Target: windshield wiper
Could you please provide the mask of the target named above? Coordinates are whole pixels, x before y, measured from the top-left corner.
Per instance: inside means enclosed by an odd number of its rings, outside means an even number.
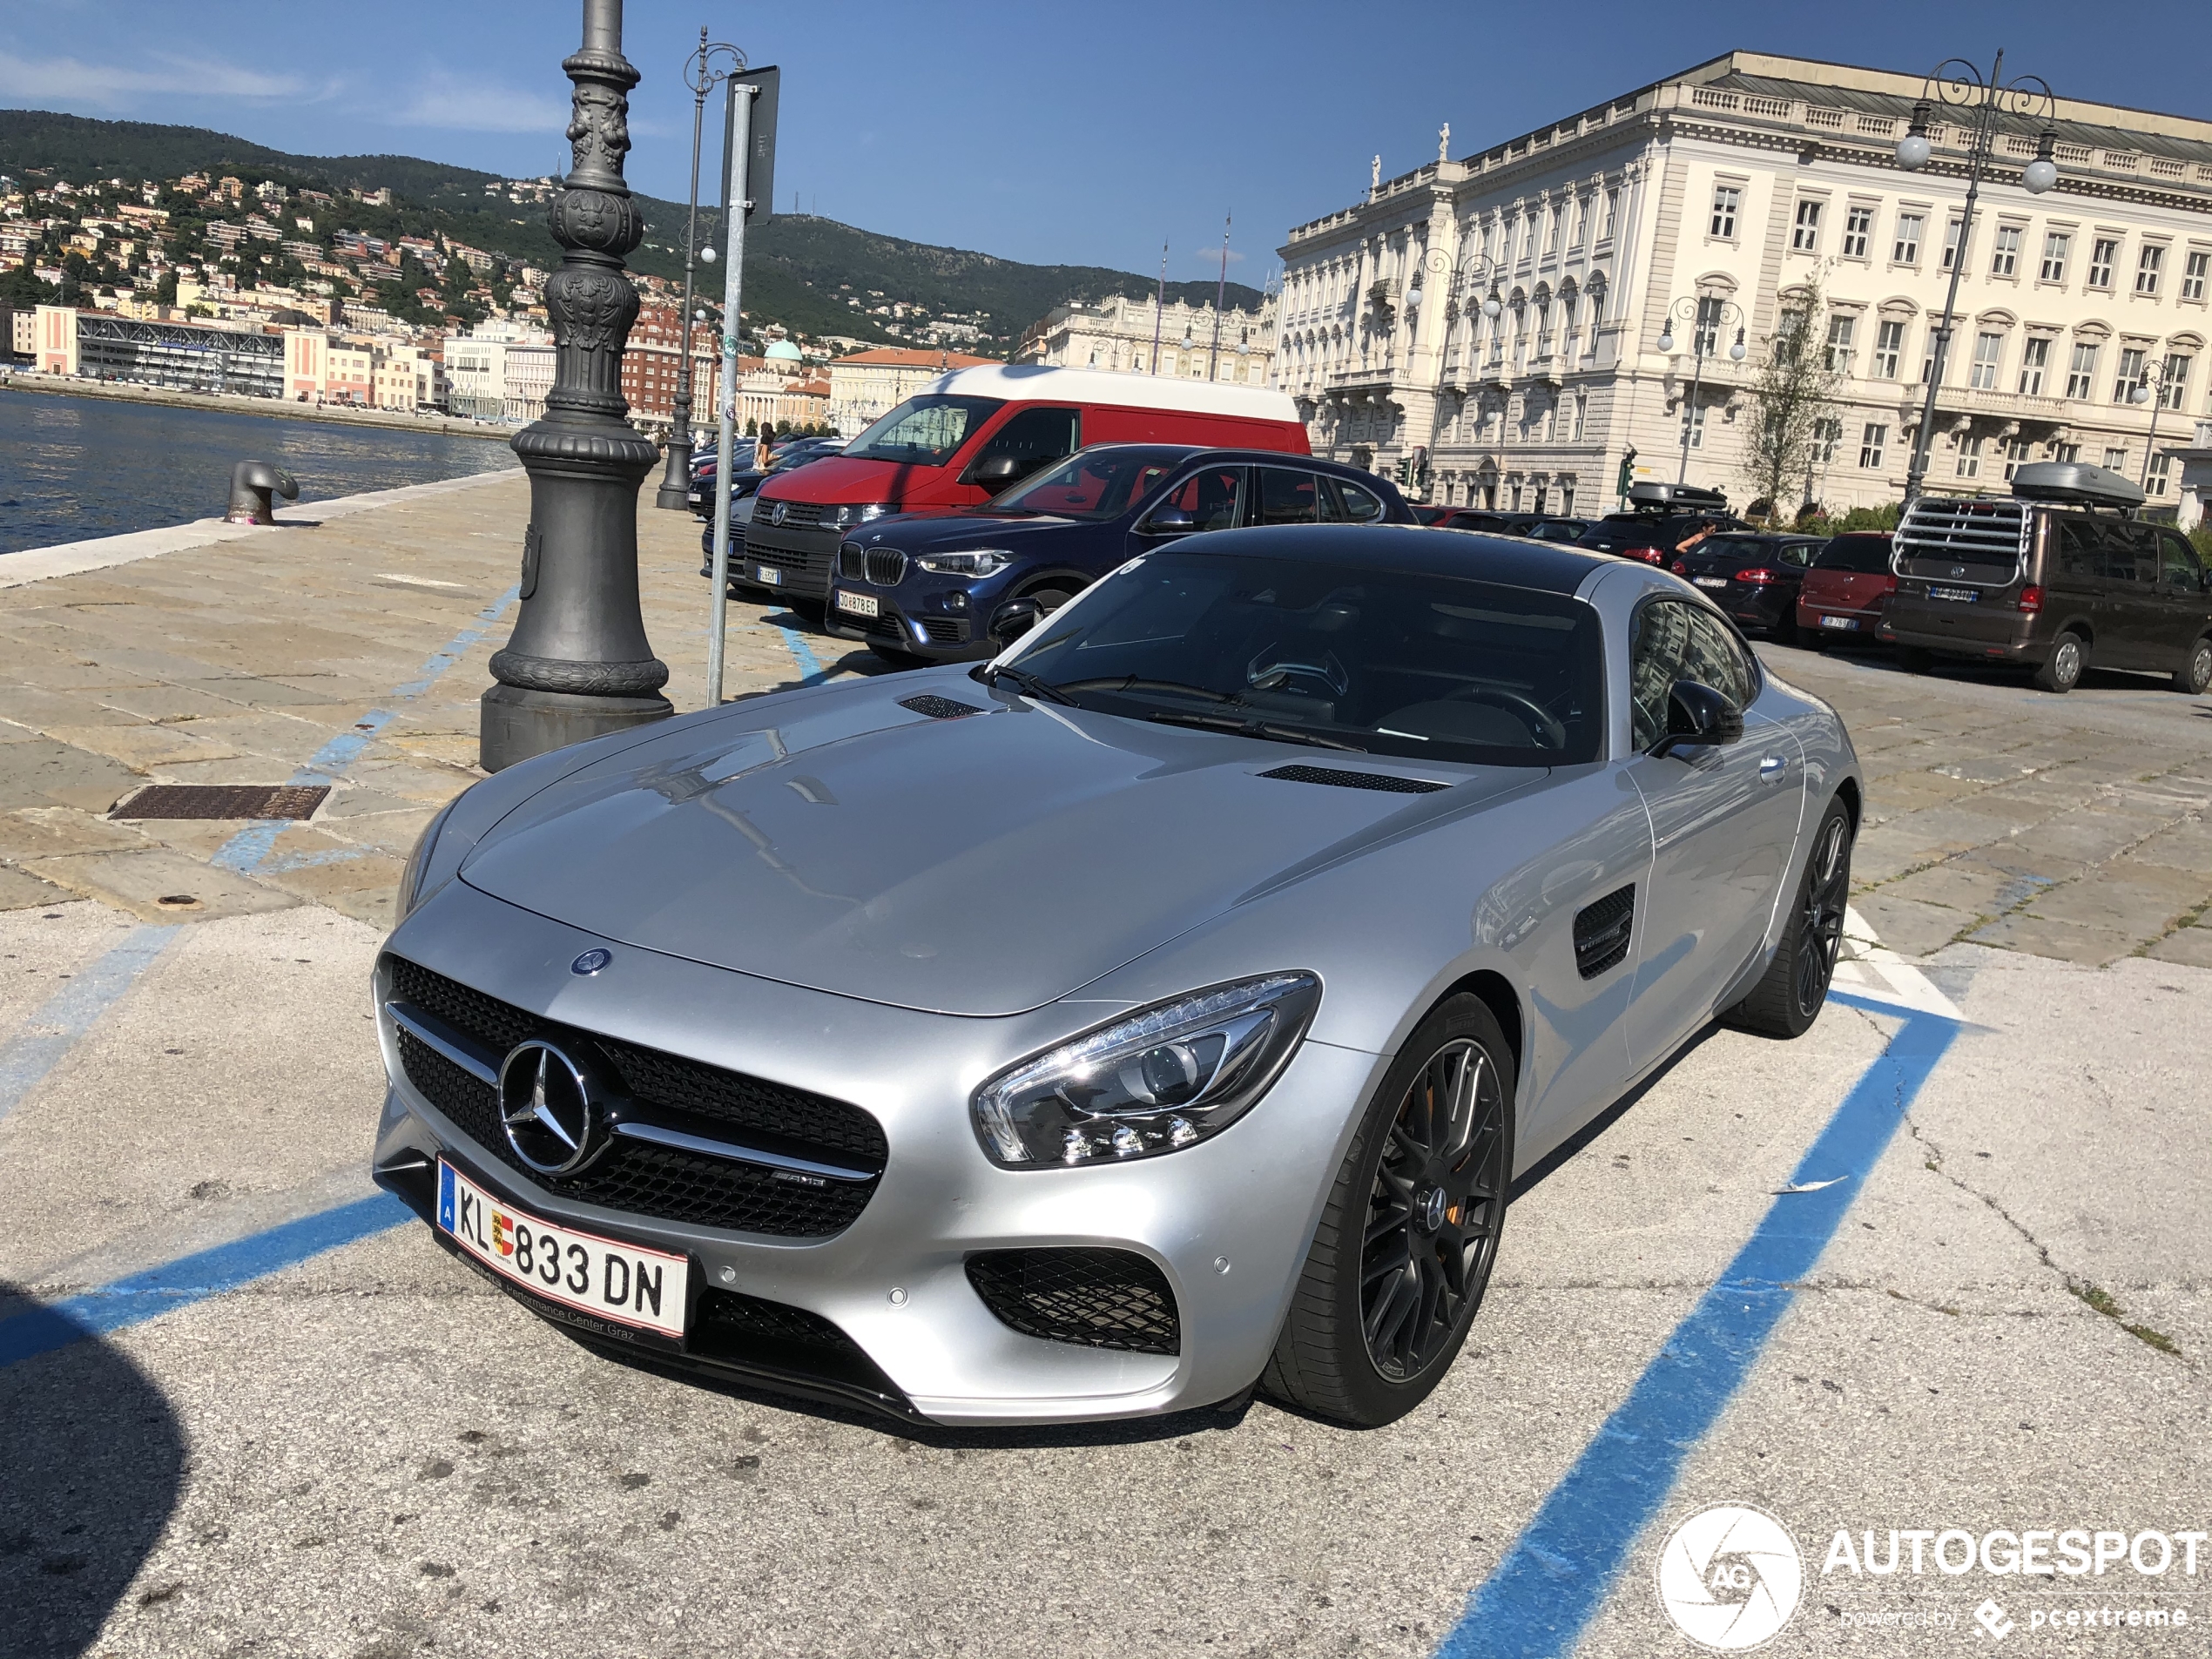
[[[982,677],[984,683],[995,687],[1000,679],[1008,680],[1023,693],[1035,699],[1069,706],[1080,706],[1063,691],[1034,673],[1008,665],[1001,665],[987,671]]]
[[[1137,691],[1160,691],[1195,696],[1208,701],[1224,704],[1240,703],[1244,700],[1240,695],[1227,694],[1205,687],[1184,682],[1142,678],[1132,674],[1120,677],[1106,677],[1067,683],[1066,690],[1102,690],[1121,692]]]
[[[1156,711],[1144,717],[1147,721],[1222,732],[1260,738],[1354,752],[1369,752],[1363,745],[1326,737],[1302,729],[1280,725],[1251,718],[1170,711]]]

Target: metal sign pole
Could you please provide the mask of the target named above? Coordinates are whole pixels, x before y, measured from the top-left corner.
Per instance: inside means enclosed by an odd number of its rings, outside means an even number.
[[[746,182],[751,150],[751,120],[756,86],[737,83],[733,87],[732,163],[728,184],[727,240],[718,410],[718,438],[712,543],[712,590],[707,673],[707,706],[718,707],[722,703],[730,556],[730,523],[734,453],[734,422],[745,229],[751,205]]]

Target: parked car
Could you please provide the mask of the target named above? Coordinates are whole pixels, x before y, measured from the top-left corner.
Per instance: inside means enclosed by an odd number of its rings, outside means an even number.
[[[1802,643],[1816,647],[1831,639],[1877,637],[1889,596],[1896,590],[1896,578],[1891,568],[1893,539],[1888,532],[1846,532],[1831,538],[1805,573],[1798,594],[1797,614]]]
[[[1764,634],[1782,644],[1796,643],[1797,595],[1805,571],[1824,543],[1823,538],[1770,533],[1729,532],[1703,537],[1672,560],[1670,569],[1704,591],[1721,610],[1748,631]]]
[[[1514,1180],[1582,1131],[1714,1019],[1792,1038],[1819,1016],[1840,942],[1863,779],[1843,724],[1825,705],[1766,675],[1725,619],[1670,575],[1528,542],[1317,523],[1197,534],[1123,564],[989,665],[836,682],[707,710],[544,754],[481,780],[435,815],[409,860],[373,991],[388,1089],[370,1167],[449,1250],[572,1337],[610,1353],[927,1421],[1042,1423],[1182,1412],[1264,1388],[1299,1410],[1361,1426],[1403,1417],[1445,1377],[1485,1298]],[[529,1342],[507,1332],[499,1366],[529,1372]]]
[[[694,516],[711,523],[715,509],[717,472],[716,459],[711,454],[693,462],[687,489],[687,504]],[[732,481],[732,516],[733,523],[742,523],[750,518],[757,492],[770,474],[748,468],[733,475]]]
[[[1305,455],[1309,450],[1305,427],[1287,395],[1255,388],[1074,368],[992,365],[961,369],[939,377],[852,441],[840,454],[809,463],[803,474],[773,478],[764,488],[748,533],[744,582],[782,597],[802,615],[818,618],[829,597],[832,563],[847,531],[891,514],[948,511],[985,502],[1034,473],[1088,446],[1103,442],[1184,443]]]
[[[826,627],[837,637],[866,641],[878,656],[899,666],[991,656],[1006,643],[1009,618],[1026,627],[1126,561],[1197,531],[1296,523],[1412,524],[1413,515],[1390,482],[1351,466],[1270,452],[1160,445],[1096,445],[984,506],[941,516],[894,519],[854,533],[840,546]]]
[[[1433,503],[1409,503],[1409,508],[1416,523],[1425,526],[1434,527],[1449,516],[1457,509],[1449,506]]]
[[[1719,492],[1696,487],[1639,482],[1629,488],[1630,511],[1603,516],[1581,536],[1575,545],[1666,569],[1685,547],[1713,533],[1754,530],[1755,527],[1729,513],[1726,497]]]
[[[1893,566],[1898,583],[1885,613],[1880,636],[1898,645],[1898,661],[1910,672],[1925,672],[1939,656],[2029,666],[2039,688],[2060,694],[2074,688],[2087,664],[2167,674],[2176,690],[2197,696],[2212,685],[2212,592],[2194,548],[2177,530],[2139,519],[2144,492],[2117,472],[2082,463],[2041,462],[2018,468],[2011,496],[1919,497],[1895,533]]]
[[[1591,525],[1588,520],[1538,513],[1504,512],[1484,509],[1461,508],[1451,510],[1435,527],[1463,531],[1514,536],[1566,543],[1576,543]]]

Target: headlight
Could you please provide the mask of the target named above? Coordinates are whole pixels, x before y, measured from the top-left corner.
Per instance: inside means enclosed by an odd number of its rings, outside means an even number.
[[[892,503],[867,503],[864,504],[850,504],[836,507],[825,515],[821,522],[824,525],[845,528],[867,522],[887,515],[894,510]]]
[[[1000,1165],[1032,1168],[1140,1158],[1178,1150],[1219,1132],[1247,1110],[1278,1077],[1305,1034],[1320,999],[1320,981],[1310,972],[1289,972],[1209,988],[1124,1017],[1009,1069],[982,1084],[971,1100],[974,1125],[986,1152]]]
[[[950,574],[979,578],[990,577],[1004,570],[1015,562],[1015,555],[1008,550],[983,549],[955,552],[936,553],[919,557],[917,562],[923,570],[940,574]]]
[[[439,838],[460,798],[456,797],[435,815],[421,832],[404,867],[398,890],[396,921],[403,921],[437,886],[443,886],[442,879],[433,886],[426,886],[425,878],[432,865]]]

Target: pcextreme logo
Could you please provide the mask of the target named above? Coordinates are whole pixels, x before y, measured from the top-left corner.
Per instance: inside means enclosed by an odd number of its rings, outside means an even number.
[[[1784,1627],[1797,1609],[1803,1588],[1804,1563],[1790,1531],[1766,1512],[1743,1505],[1724,1504],[1706,1508],[1680,1522],[1668,1536],[1656,1563],[1656,1587],[1661,1605],[1676,1628],[1691,1641],[1714,1652],[1744,1652],[1765,1645]]]

